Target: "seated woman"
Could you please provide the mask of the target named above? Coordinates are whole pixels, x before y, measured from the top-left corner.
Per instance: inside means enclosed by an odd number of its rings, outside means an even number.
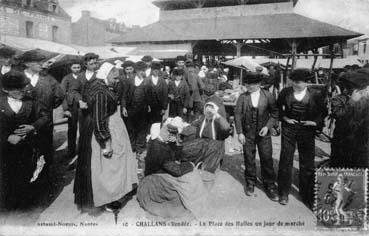
[[[203,162],[202,169],[211,173],[214,173],[219,167],[225,152],[225,146],[224,141],[230,134],[231,130],[230,126],[225,117],[225,110],[223,105],[221,99],[215,96],[211,96],[206,102],[203,116],[193,122],[191,126],[187,127],[180,133],[183,138],[183,146],[182,155],[183,159],[194,162],[196,164]]]
[[[37,163],[37,156],[34,155],[36,147],[35,143],[37,131],[47,123],[50,118],[47,114],[44,109],[38,109],[37,106],[31,98],[25,97],[25,88],[29,81],[22,73],[14,71],[10,71],[3,76],[2,81],[3,88],[2,90],[3,94],[0,98],[0,211],[11,211],[21,209],[28,209],[32,200],[32,190],[31,179]]]
[[[139,185],[137,193],[137,198],[139,203],[142,208],[154,215],[166,218],[176,218],[186,216],[193,216],[198,217],[203,206],[204,200],[206,196],[205,190],[199,173],[194,169],[195,165],[187,161],[181,161],[181,148],[178,144],[178,133],[183,127],[183,123],[179,117],[172,120],[169,118],[161,129],[159,123],[153,124],[151,131],[151,139],[148,145],[147,155],[145,159],[145,177]]]

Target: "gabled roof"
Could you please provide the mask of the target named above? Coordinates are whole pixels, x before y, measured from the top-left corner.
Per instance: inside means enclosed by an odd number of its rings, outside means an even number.
[[[159,21],[136,30],[131,31],[110,41],[113,43],[129,43],[152,42],[188,41],[207,40],[223,40],[246,39],[282,39],[305,38],[349,39],[363,35],[355,32],[336,26],[322,22],[293,13],[287,14],[262,15],[210,18],[181,20]]]
[[[235,5],[240,5],[242,4],[242,0],[156,0],[152,2],[152,3],[158,7],[162,7],[166,5],[167,4],[189,4],[199,2],[203,3],[206,5],[216,5],[220,6]],[[260,4],[271,3],[284,2],[288,2],[292,0],[244,0],[244,4]]]

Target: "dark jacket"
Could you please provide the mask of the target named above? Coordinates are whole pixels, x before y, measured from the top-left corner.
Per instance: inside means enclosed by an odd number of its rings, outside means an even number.
[[[255,137],[260,130],[264,127],[268,127],[269,131],[275,125],[278,119],[278,109],[276,105],[276,102],[272,94],[268,91],[261,89],[259,101],[257,109],[258,109],[258,123],[256,129],[251,129],[252,125],[252,107],[251,94],[248,92],[242,93],[238,99],[237,104],[235,110],[235,121],[236,129],[238,134],[243,133],[247,137]]]
[[[189,88],[187,84],[184,80],[182,80],[177,88],[174,81],[169,81],[168,88],[168,94],[170,94],[174,96],[174,99],[170,101],[179,102],[180,102],[183,107],[187,108],[191,108],[190,103],[190,95]]]
[[[32,84],[28,84],[26,90],[27,88],[27,94],[31,95],[36,102],[37,112],[39,114],[41,114],[41,110],[45,110],[49,118],[48,120],[48,124],[43,127],[48,130],[53,128],[53,110],[60,106],[63,101],[65,96],[63,91],[61,87],[57,81],[53,77],[49,75],[40,75],[39,79],[35,87],[32,86]]]
[[[77,79],[74,78],[72,73],[70,73],[63,78],[61,83],[61,87],[63,90],[65,94],[65,98],[63,104],[63,108],[64,110],[68,110],[73,104],[78,103],[82,98],[81,94],[82,92],[82,85],[81,81],[80,81],[77,76]]]
[[[224,140],[229,137],[231,129],[229,124],[225,118],[221,116],[220,117],[215,119],[214,124],[215,134],[216,140]],[[191,126],[196,128],[196,137],[201,139],[200,134],[201,127],[204,121],[205,117],[204,115],[203,115],[193,122]]]
[[[323,94],[320,90],[308,87],[306,96],[309,96],[308,110],[306,115],[308,120],[316,122],[317,126],[316,129],[321,129],[324,125],[324,120],[328,113],[327,108],[327,103],[326,99]],[[294,92],[292,87],[287,87],[282,90],[278,98],[277,103],[279,110],[280,121],[284,122],[282,118],[285,116],[288,118],[292,111],[292,101],[294,100],[293,95],[294,97]]]
[[[123,94],[121,98],[121,107],[123,107],[129,110],[135,109],[134,104],[135,103],[134,98],[134,93],[136,88],[135,83],[135,78],[130,78],[126,81]],[[144,80],[140,86],[143,86],[142,103],[141,105],[146,109],[150,104],[151,93],[151,89],[146,80]]]
[[[163,78],[159,76],[157,84],[155,86],[152,80],[152,75],[150,75],[146,80],[146,81],[152,92],[151,91],[150,106],[152,108],[158,108],[162,110],[166,110],[168,106],[168,86]]]
[[[193,166],[189,161],[183,162],[180,161],[181,152],[181,148],[173,144],[168,144],[155,139],[150,141],[148,145],[147,155],[145,158],[145,176],[157,173],[167,173],[173,176],[178,177],[190,172],[193,170]]]
[[[95,78],[96,80],[96,71],[90,80],[87,80],[85,73],[85,71],[79,74],[77,79],[80,81],[82,87],[81,94],[82,97],[82,101],[86,102],[87,100],[86,93],[87,95],[87,90],[88,90],[91,83]]]

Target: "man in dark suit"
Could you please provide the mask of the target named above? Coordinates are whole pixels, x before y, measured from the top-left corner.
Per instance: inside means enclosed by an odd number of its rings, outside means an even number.
[[[16,52],[12,49],[7,47],[2,47],[4,48],[0,48],[0,96],[2,93],[2,86],[1,82],[3,75],[10,71],[12,68],[11,61]]]
[[[165,81],[159,74],[161,68],[161,64],[158,62],[153,62],[151,68],[151,74],[147,79],[146,81],[152,92],[151,94],[151,98],[149,99],[150,103],[150,106],[151,110],[149,114],[149,126],[150,126],[154,123],[160,123],[162,122],[162,118],[168,106],[168,87]]]
[[[247,196],[251,196],[254,192],[254,188],[257,180],[256,173],[256,164],[255,160],[256,146],[258,147],[258,151],[260,158],[262,178],[266,194],[273,201],[278,201],[278,198],[275,185],[276,177],[273,166],[272,149],[272,142],[270,134],[270,131],[278,120],[278,111],[275,99],[269,91],[260,88],[260,84],[262,80],[261,76],[255,73],[249,73],[244,76],[243,80],[246,84],[247,91],[239,96],[235,110],[235,123],[238,136],[240,142],[243,146],[245,163],[245,177],[246,181],[245,192]]]
[[[36,102],[37,106],[39,110],[45,109],[49,118],[49,122],[43,128],[39,130],[39,137],[38,141],[41,148],[41,152],[45,157],[46,164],[52,164],[54,160],[53,159],[54,150],[53,147],[53,110],[60,106],[64,99],[64,93],[60,85],[51,75],[45,74],[41,74],[42,70],[43,70],[42,66],[46,59],[38,50],[32,50],[26,52],[20,56],[20,61],[24,64],[26,68],[24,72],[26,76],[31,82],[27,85],[27,94],[33,97]]]
[[[76,150],[76,141],[78,124],[79,110],[79,103],[82,99],[81,95],[82,89],[82,84],[80,80],[78,80],[78,75],[81,69],[81,65],[79,60],[73,60],[70,64],[71,73],[67,75],[62,79],[61,86],[66,96],[63,103],[64,116],[68,117],[68,157],[71,158],[75,156]]]
[[[152,65],[153,59],[150,55],[146,55],[141,59],[144,63],[145,61],[146,67],[146,71],[145,69],[146,77],[149,77],[152,73]]]
[[[295,69],[290,76],[292,83],[292,87],[288,87],[283,89],[280,94],[277,101],[282,128],[281,149],[278,176],[278,181],[279,203],[283,205],[287,204],[292,181],[292,172],[295,149],[297,144],[299,155],[299,192],[303,202],[311,209],[313,208],[314,173],[315,143],[314,139],[316,130],[321,129],[324,125],[324,119],[327,114],[326,100],[321,91],[307,86],[307,81],[311,80],[315,77],[310,70],[304,69]]]
[[[134,78],[130,78],[126,84],[121,101],[121,108],[122,116],[125,117],[127,130],[128,131],[133,151],[136,152],[137,158],[140,159],[142,153],[145,149],[146,140],[146,136],[148,129],[148,123],[147,118],[150,111],[150,103],[149,99],[152,97],[151,90],[146,81],[146,76],[145,71],[147,66],[144,62],[140,61],[135,64],[135,68],[136,74]]]

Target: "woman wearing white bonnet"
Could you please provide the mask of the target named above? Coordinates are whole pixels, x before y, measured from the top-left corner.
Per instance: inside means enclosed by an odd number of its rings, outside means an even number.
[[[152,214],[165,218],[174,218],[183,216],[187,214],[192,214],[198,217],[199,211],[203,205],[206,195],[204,186],[201,178],[193,163],[181,160],[181,151],[182,147],[178,145],[178,135],[188,124],[184,122],[179,116],[174,118],[168,118],[161,128],[159,123],[153,124],[151,130],[151,138],[148,145],[147,155],[145,159],[145,177],[141,182],[137,191],[137,199],[141,207]]]
[[[81,211],[94,215],[100,213],[103,209],[110,210],[121,206],[118,201],[133,190],[133,184],[137,184],[137,166],[135,157],[132,151],[126,127],[117,108],[117,101],[116,96],[110,88],[114,87],[118,81],[119,70],[111,63],[105,62],[101,66],[97,72],[96,77],[97,79],[93,81],[87,92],[89,112],[92,118],[93,126],[93,134],[89,141],[81,143],[79,156],[89,159],[78,162],[75,184],[75,202]],[[84,163],[83,167],[80,163]]]

